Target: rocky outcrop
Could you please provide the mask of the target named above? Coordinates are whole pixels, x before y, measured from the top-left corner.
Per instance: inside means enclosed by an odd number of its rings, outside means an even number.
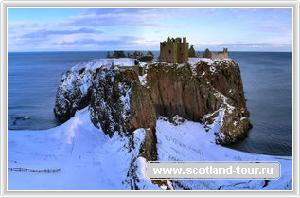
[[[188,52],[188,57],[197,57],[196,51],[195,50],[193,46],[194,45],[191,45]]]
[[[236,142],[238,140],[244,138],[247,134],[247,132],[252,126],[249,119],[249,113],[246,106],[246,101],[244,95],[242,80],[241,81],[239,66],[235,61],[231,60],[219,60],[208,63],[206,62],[200,62],[195,65],[195,69],[197,73],[197,76],[202,76],[205,80],[211,86],[213,94],[222,102],[221,108],[224,109],[221,132],[216,139],[218,143],[224,144]]]
[[[67,120],[71,117],[75,115],[76,111],[81,109],[87,106],[90,102],[90,94],[89,90],[91,83],[93,71],[89,69],[83,68],[77,69],[73,69],[68,71],[62,76],[60,84],[57,92],[55,104],[54,111],[55,116],[57,117],[59,121],[63,122]]]
[[[232,143],[244,137],[251,126],[249,119],[249,112],[247,111],[239,68],[237,63],[231,60],[209,62],[203,60],[192,65],[188,64],[182,65],[166,65],[166,63],[155,63],[148,66],[147,73],[147,86],[150,91],[151,100],[155,108],[157,116],[163,116],[172,117],[177,115],[195,121],[205,122],[211,120],[222,111],[223,113],[223,124],[220,132],[216,138],[217,143],[226,144]]]
[[[119,69],[117,65],[103,66],[100,65],[93,70],[86,68],[80,72],[80,70],[73,70],[73,74],[68,72],[63,77],[57,94],[56,105],[54,110],[57,117],[63,121],[74,115],[74,112],[84,106],[90,105],[91,120],[97,128],[101,127],[105,133],[111,136],[117,133],[121,135],[130,135],[132,131],[138,128],[143,128],[147,129],[146,139],[141,150],[142,155],[147,159],[154,160],[156,151],[155,124],[158,116],[173,117],[177,115],[187,119],[204,123],[208,125],[214,121],[217,116],[222,115],[222,121],[221,129],[216,134],[216,142],[222,144],[227,144],[235,142],[246,135],[248,130],[251,126],[245,101],[242,83],[238,64],[232,60],[213,61],[205,59],[198,59],[189,63],[179,64],[166,63],[162,62],[150,63],[145,65],[142,74],[131,68],[125,69]]]
[[[149,94],[147,89],[141,85],[137,73],[133,70],[130,69],[121,71],[114,67],[107,68],[98,69],[95,73],[91,87],[90,86],[91,94],[90,107],[91,119],[95,126],[99,128],[101,127],[104,132],[110,136],[112,136],[116,133],[122,135],[124,134],[130,137],[132,132],[133,131],[139,128],[146,128],[146,133],[145,140],[142,145],[140,153],[142,156],[149,160],[156,160],[156,151],[155,124],[156,120],[155,111],[151,102]]]
[[[205,79],[197,75],[193,75],[191,67],[187,64],[183,66],[179,67],[175,64],[169,66],[164,63],[156,63],[149,66],[147,73],[147,85],[150,92],[151,99],[156,110],[157,116],[162,116],[171,117],[178,115],[187,119],[197,121],[202,121],[203,116],[213,111],[215,111],[221,107],[222,101],[217,99],[214,95],[214,92],[210,90],[212,87],[207,85]]]

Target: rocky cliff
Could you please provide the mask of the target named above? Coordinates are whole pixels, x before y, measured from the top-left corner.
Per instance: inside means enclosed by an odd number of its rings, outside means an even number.
[[[90,111],[91,119],[95,126],[102,129],[106,134],[112,136],[116,133],[130,137],[132,131],[138,128],[147,128],[146,138],[141,149],[141,154],[149,160],[155,160],[156,156],[156,146],[155,126],[156,120],[159,116],[163,116],[171,118],[177,115],[187,119],[200,122],[208,126],[214,121],[216,117],[221,115],[222,118],[220,131],[215,131],[216,142],[222,144],[229,144],[235,142],[246,135],[248,130],[251,126],[249,119],[249,114],[246,106],[240,72],[238,64],[232,60],[213,61],[206,59],[190,59],[188,63],[182,64],[173,64],[161,62],[150,63],[143,66],[142,72],[139,72],[131,67],[121,69],[113,62],[105,63],[96,61],[86,66],[75,67],[63,75],[57,94],[54,112],[59,120],[64,121],[73,116],[76,111],[86,106],[90,105]]]

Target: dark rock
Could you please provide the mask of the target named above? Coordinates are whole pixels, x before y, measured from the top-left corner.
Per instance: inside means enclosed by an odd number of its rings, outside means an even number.
[[[151,62],[153,60],[153,56],[149,55],[143,55],[145,56],[141,56],[139,59],[138,57],[138,61],[145,62]]]
[[[212,54],[210,50],[209,50],[207,47],[203,53],[203,58],[210,58],[208,59],[212,58]]]
[[[193,46],[194,45],[191,45],[188,52],[188,57],[197,57],[196,51],[195,50]]]
[[[91,119],[95,126],[102,129],[104,132],[110,136],[114,136],[114,133],[123,134],[130,136],[133,131],[139,128],[146,128],[146,135],[144,143],[142,144],[140,154],[149,160],[156,160],[156,143],[155,128],[156,118],[155,111],[151,102],[149,92],[146,88],[141,85],[136,72],[132,70],[128,70],[122,71],[111,68],[102,70],[95,75],[91,89],[92,91],[90,110],[91,114]]]
[[[125,58],[126,56],[124,51],[120,50],[114,50],[112,56],[108,51],[107,54],[107,58]]]
[[[81,109],[87,106],[90,102],[90,92],[89,88],[91,81],[92,75],[92,71],[83,69],[72,71],[67,71],[63,76],[56,95],[55,105],[54,109],[54,113],[56,117],[59,121],[63,122],[67,120],[71,117],[75,115],[76,111]]]
[[[141,150],[141,154],[148,159],[156,159],[156,146],[155,125],[157,116],[164,116],[168,118],[179,116],[183,118],[208,124],[213,122],[218,115],[222,117],[222,125],[220,131],[216,135],[216,142],[222,144],[229,144],[237,141],[246,136],[248,130],[251,126],[249,119],[249,114],[246,105],[238,63],[230,60],[219,61],[205,62],[201,61],[193,65],[185,64],[154,63],[148,64],[145,71],[146,75],[146,83],[142,84],[139,80],[139,73],[132,69],[121,70],[116,67],[112,67],[98,68],[93,72],[86,70],[72,73],[76,76],[71,79],[71,73],[67,73],[64,77],[58,91],[55,109],[56,116],[63,121],[67,119],[71,116],[79,109],[90,104],[91,119],[95,126],[102,129],[105,133],[111,136],[116,133],[130,136],[135,129],[142,128],[147,129],[146,140],[143,145]],[[82,92],[83,79],[88,82],[86,84],[90,86],[87,92]],[[84,79],[82,75],[87,75]]]
[[[221,107],[222,102],[216,98],[210,88],[203,79],[193,75],[191,68],[188,64],[182,67],[168,66],[164,63],[157,63],[149,66],[147,73],[147,78],[151,99],[155,107],[157,116],[161,116],[172,117],[178,115],[187,119],[195,121],[201,121],[204,115],[216,110]]]

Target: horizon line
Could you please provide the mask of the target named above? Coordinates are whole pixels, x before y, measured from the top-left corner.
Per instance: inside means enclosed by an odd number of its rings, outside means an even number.
[[[140,50],[134,49],[123,50],[121,49],[118,49],[114,50],[56,50],[34,51],[7,51],[7,53],[35,53],[52,52],[105,52],[122,51],[126,52],[129,51],[161,51],[158,49],[154,50],[144,49],[138,49]],[[257,50],[259,51],[251,50],[234,50],[230,51],[229,49],[229,53],[232,52],[288,52],[292,53],[292,50],[287,50],[277,51],[278,50],[271,51],[273,50],[267,51],[263,51]],[[196,50],[196,52],[202,52],[205,50]],[[215,52],[219,51],[217,50],[211,50],[209,51]]]

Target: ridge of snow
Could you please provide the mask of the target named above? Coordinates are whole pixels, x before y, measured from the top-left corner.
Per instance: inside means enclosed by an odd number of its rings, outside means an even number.
[[[75,116],[60,126],[48,130],[34,131],[8,131],[8,138],[8,189],[13,190],[82,190],[95,190],[108,189],[122,190],[131,189],[130,179],[127,174],[132,166],[136,166],[135,173],[138,179],[135,184],[141,189],[162,189],[150,182],[145,173],[146,159],[138,155],[141,143],[145,140],[145,129],[138,129],[133,132],[133,150],[129,151],[129,141],[127,137],[122,137],[116,134],[111,139],[91,123],[88,108],[78,111]],[[158,156],[158,161],[278,161],[282,168],[281,179],[269,181],[266,187],[264,180],[191,180],[169,181],[168,185],[176,190],[182,188],[178,183],[191,189],[201,190],[218,189],[251,189],[255,190],[266,189],[286,190],[291,188],[292,174],[292,162],[291,157],[274,156],[259,154],[246,153],[223,147],[215,144],[215,133],[219,131],[222,123],[222,112],[214,120],[207,133],[205,126],[199,123],[186,120],[173,124],[162,118],[157,120],[156,129]],[[34,170],[46,170],[39,172]]]
[[[10,169],[8,172],[8,189],[13,190],[98,190],[104,189],[107,190],[111,189],[120,190],[130,189],[127,174],[133,159],[137,157],[141,144],[144,140],[145,136],[145,129],[138,129],[133,132],[133,150],[129,152],[129,141],[127,137],[122,137],[116,134],[111,138],[103,133],[101,129],[98,129],[91,123],[88,108],[81,110],[75,116],[60,126],[48,130],[32,131],[8,131],[8,166]],[[41,172],[17,172],[12,168],[23,168],[31,170],[59,170],[61,171],[47,173]],[[144,183],[148,182],[147,187],[152,189],[157,188],[145,178]],[[143,170],[142,163],[139,169]]]
[[[104,58],[100,59],[97,59],[85,62],[80,63],[71,68],[71,71],[78,71],[83,68],[85,68],[93,71],[101,67],[109,67],[113,65],[118,66],[134,66],[135,64],[135,59],[129,58]]]
[[[202,61],[203,62],[209,63],[207,64],[209,65],[213,64],[214,61],[210,59],[206,58],[188,58],[188,63],[192,65],[196,64],[197,63]]]

